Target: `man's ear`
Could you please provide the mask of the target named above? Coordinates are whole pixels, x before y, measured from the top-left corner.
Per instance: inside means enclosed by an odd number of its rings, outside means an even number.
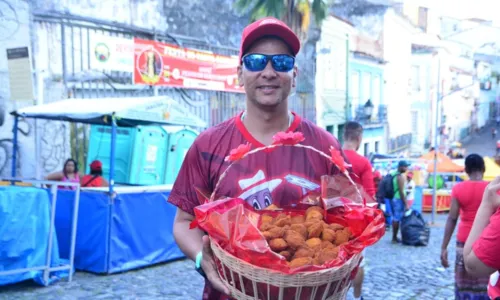
[[[240,87],[243,87],[244,83],[243,85],[243,70],[241,65],[240,64],[237,68],[238,83]]]
[[[292,73],[292,87],[296,87],[296,79],[298,74],[298,70],[297,66],[294,66]]]

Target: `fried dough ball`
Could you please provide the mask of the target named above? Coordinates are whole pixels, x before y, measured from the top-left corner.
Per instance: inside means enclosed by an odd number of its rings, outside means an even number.
[[[315,263],[322,265],[337,258],[338,257],[339,249],[337,248],[325,248],[327,249],[323,249],[318,252],[315,258]]]
[[[313,257],[315,253],[314,250],[306,246],[304,247],[302,247],[298,248],[293,257],[293,259],[299,258],[308,257],[312,258]]]
[[[276,252],[280,252],[288,248],[288,244],[287,243],[284,239],[280,238],[276,238],[269,241],[270,248],[274,251]]]
[[[318,223],[313,224],[309,227],[308,228],[308,238],[314,238],[314,237],[318,238],[320,237],[323,230],[323,227],[321,223],[317,222]]]
[[[261,216],[261,223],[263,224],[268,223],[272,223],[273,219],[274,218],[270,215],[265,214]]]
[[[329,249],[335,248],[335,245],[332,243],[328,241],[322,241],[320,247],[320,249],[326,249],[331,248]]]
[[[342,229],[344,230],[340,230],[336,232],[336,236],[335,243],[337,245],[341,245],[348,242],[351,236],[351,233],[349,229],[347,228]]]
[[[321,239],[317,238],[311,238],[306,241],[307,246],[314,250],[314,249],[318,249],[321,245]]]
[[[312,220],[323,220],[323,213],[322,213],[317,210],[313,210],[306,214],[306,219],[307,221]]]
[[[335,231],[344,229],[345,227],[339,224],[336,224],[332,223],[334,224],[329,224],[330,229],[334,230]]]
[[[313,225],[319,223],[319,220],[310,220],[312,221],[307,221],[303,223],[306,228],[308,228]]]
[[[292,226],[294,224],[303,224],[305,221],[305,216],[301,215],[299,215],[291,217],[291,222]]]
[[[277,210],[280,208],[274,204],[272,204],[270,205],[263,210]]]
[[[302,258],[297,258],[292,260],[289,264],[290,268],[296,268],[304,266],[312,265],[313,263],[313,259],[310,257],[300,257]]]
[[[336,238],[336,232],[334,230],[327,228],[326,229],[324,228],[321,235],[322,239],[322,240],[332,242],[334,242]]]
[[[277,226],[270,224],[272,223],[262,223],[259,228],[260,231],[263,232],[264,232],[276,227]]]
[[[275,239],[278,238],[282,238],[285,232],[285,228],[277,227],[275,226],[270,229],[266,231],[262,232],[262,233],[267,240]]]
[[[306,211],[306,215],[312,211],[317,211],[321,213],[322,215],[324,211],[321,207],[317,206],[313,206],[309,207]]]
[[[292,253],[290,251],[284,250],[286,251],[281,251],[279,254],[284,257],[285,257],[285,258],[288,262],[292,257]]]
[[[304,245],[305,243],[305,238],[298,232],[291,230],[287,230],[285,233],[284,238],[285,240],[292,249],[296,249]]]
[[[308,236],[308,232],[306,227],[302,224],[292,224],[289,229],[297,232],[301,234],[304,238],[305,240]]]
[[[286,225],[291,225],[291,218],[289,215],[283,214],[281,214],[277,216],[274,222],[274,226],[275,225],[279,227],[283,227]]]

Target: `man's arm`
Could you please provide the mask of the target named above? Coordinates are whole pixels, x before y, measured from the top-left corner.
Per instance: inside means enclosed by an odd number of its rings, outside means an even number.
[[[194,218],[194,208],[200,204],[196,190],[196,188],[204,190],[211,190],[211,185],[209,180],[210,166],[201,156],[201,150],[197,147],[199,140],[198,138],[188,151],[182,165],[168,200],[169,202],[178,207],[174,221],[174,226],[173,230],[174,238],[179,247],[184,254],[193,261],[197,261],[197,256],[201,254],[201,268],[204,272],[207,279],[215,289],[227,295],[229,291],[219,277],[210,246],[209,238],[198,228],[190,229],[190,224]]]
[[[406,199],[405,186],[406,183],[404,178],[403,176],[405,175],[400,174],[399,176],[398,174],[397,180],[400,197],[404,204],[407,209],[407,203]]]
[[[175,216],[173,232],[175,240],[177,244],[183,253],[189,258],[194,261],[196,259],[196,255],[202,250],[202,238],[204,234],[203,231],[198,228],[189,229],[191,223],[194,219],[194,216],[178,208]]]
[[[363,169],[363,171],[361,174],[361,178],[362,185],[368,195],[370,195],[372,198],[375,197],[375,193],[376,189],[375,188],[373,174],[372,168],[368,160],[367,163]]]

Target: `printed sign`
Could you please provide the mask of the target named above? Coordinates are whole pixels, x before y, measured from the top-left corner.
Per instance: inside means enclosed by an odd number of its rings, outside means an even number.
[[[10,99],[13,101],[34,101],[33,81],[30,57],[28,47],[22,47],[20,48],[7,49],[7,62],[9,78],[10,94]]]
[[[176,87],[180,88],[199,89],[232,92],[243,92],[243,88],[238,85],[237,74],[238,59],[235,57],[220,55],[202,51],[182,48],[176,46],[158,42],[138,39],[134,39],[135,46],[134,57],[134,84],[141,84]]]
[[[90,58],[91,69],[106,71],[115,71],[128,72],[132,73],[134,69],[134,43],[133,39],[95,34],[92,34],[90,40],[90,51],[91,49]]]

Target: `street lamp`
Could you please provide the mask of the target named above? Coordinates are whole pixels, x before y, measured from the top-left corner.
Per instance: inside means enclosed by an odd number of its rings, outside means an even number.
[[[371,99],[367,99],[369,100],[364,104],[364,114],[367,119],[370,119],[373,112],[374,106],[371,101]]]
[[[433,175],[433,191],[431,223],[434,224],[435,222],[436,209],[437,195],[437,175],[438,153],[439,146],[438,143],[438,134],[441,126],[439,124],[439,106],[442,102],[444,98],[449,96],[457,92],[462,91],[471,87],[474,86],[474,81],[472,84],[462,87],[458,87],[447,94],[444,94],[442,89],[441,82],[441,61],[439,58],[438,63],[438,79],[436,103],[435,116],[435,123],[436,129],[434,137],[434,151],[433,168],[434,166]]]

